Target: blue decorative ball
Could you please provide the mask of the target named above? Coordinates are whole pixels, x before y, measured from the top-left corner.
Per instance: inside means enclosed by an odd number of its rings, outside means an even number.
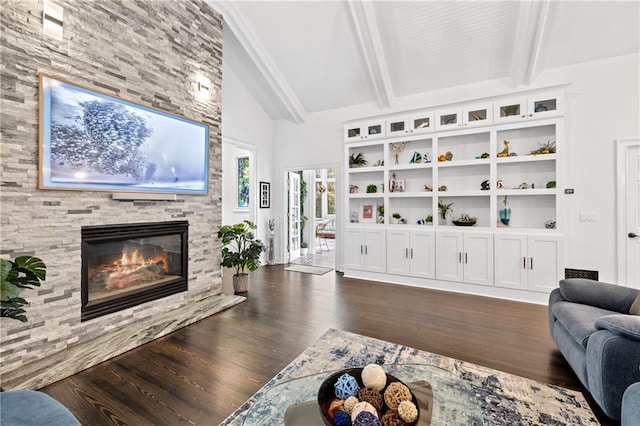
[[[344,400],[351,396],[358,396],[359,386],[357,380],[352,376],[346,373],[339,377],[334,385],[335,393],[336,397],[342,400]]]
[[[337,411],[334,416],[332,422],[333,426],[351,426],[351,419],[349,415],[345,412],[343,411]]]
[[[359,413],[356,418],[353,424],[355,426],[382,426],[380,420],[371,412],[364,411]]]

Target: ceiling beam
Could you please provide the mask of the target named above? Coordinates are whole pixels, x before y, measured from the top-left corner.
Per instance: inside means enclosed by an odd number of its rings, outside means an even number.
[[[393,102],[393,94],[392,85],[386,60],[382,47],[381,39],[375,19],[372,2],[365,1],[348,1],[348,7],[353,27],[359,42],[359,47],[367,69],[377,103],[381,108],[386,109],[390,108]]]
[[[547,21],[550,2],[549,0],[543,0],[541,1],[526,1],[521,3],[515,38],[513,55],[510,74],[515,87],[525,87],[530,85],[535,74],[540,55],[540,49]]]
[[[306,122],[307,112],[302,103],[288,83],[275,63],[253,32],[251,28],[242,17],[233,2],[219,2],[209,1],[210,5],[220,12],[223,16],[224,22],[233,33],[249,57],[263,76],[279,100],[283,105],[288,113],[292,121],[299,124]]]

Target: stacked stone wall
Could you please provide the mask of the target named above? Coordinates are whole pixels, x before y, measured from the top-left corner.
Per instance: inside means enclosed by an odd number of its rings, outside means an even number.
[[[30,253],[42,258],[47,265],[47,280],[40,289],[24,291],[22,295],[31,303],[27,310],[29,322],[25,324],[5,318],[1,319],[0,371],[6,372],[74,346],[86,343],[110,330],[127,328],[136,333],[136,326],[156,315],[188,309],[189,304],[220,295],[222,290],[219,263],[219,242],[215,235],[221,221],[221,130],[222,18],[201,0],[117,1],[55,0],[64,10],[64,40],[58,41],[42,34],[43,1],[34,0],[3,0],[1,11],[1,112],[0,192],[1,210],[1,254],[4,259]],[[115,201],[109,192],[46,190],[38,189],[39,121],[38,73],[44,73],[137,103],[201,122],[209,126],[209,195],[178,195],[178,201]],[[85,322],[80,322],[81,292],[81,226],[166,221],[189,220],[189,291]],[[209,94],[203,100],[198,94],[197,81],[203,76],[209,80]]]

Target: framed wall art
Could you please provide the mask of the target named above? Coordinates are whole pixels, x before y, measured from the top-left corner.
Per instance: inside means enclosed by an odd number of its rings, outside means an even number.
[[[259,184],[260,204],[260,208],[270,208],[270,183],[268,182],[260,182]]]
[[[375,223],[376,219],[377,203],[373,202],[368,202],[360,204],[359,215],[359,222],[364,223]]]
[[[206,194],[208,190],[208,156],[209,138],[207,125],[175,115],[115,97],[44,74],[39,74],[39,188],[61,190],[89,190],[121,192],[150,192]]]

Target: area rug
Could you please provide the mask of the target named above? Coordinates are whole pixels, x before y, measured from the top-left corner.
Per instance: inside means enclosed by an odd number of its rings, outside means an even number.
[[[361,366],[371,363],[384,364],[429,364],[449,371],[471,384],[482,408],[485,425],[600,425],[581,393],[560,387],[546,384],[477,365],[397,344],[339,330],[330,329],[288,365],[247,401],[226,419],[220,425],[242,425],[246,412],[262,394],[280,382],[321,372]]]
[[[292,271],[296,272],[307,273],[317,275],[323,275],[332,270],[332,268],[320,267],[316,266],[296,264],[293,264],[285,268],[286,271]]]

